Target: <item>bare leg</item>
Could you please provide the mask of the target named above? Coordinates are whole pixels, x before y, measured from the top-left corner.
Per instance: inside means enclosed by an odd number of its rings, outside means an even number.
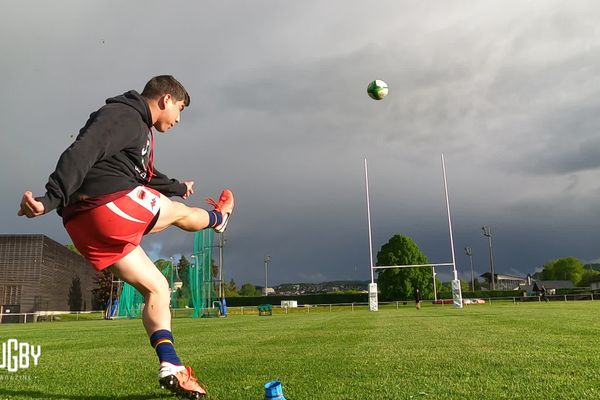
[[[157,233],[172,225],[176,226],[184,230],[193,232],[207,228],[209,224],[209,216],[207,211],[203,209],[194,207],[190,207],[182,203],[173,201],[161,194],[160,201],[160,212],[159,219],[150,233]]]
[[[143,296],[145,300],[145,305],[142,316],[144,326],[149,336],[154,332],[162,329],[171,330],[171,316],[169,307],[170,301],[170,290],[167,280],[156,267],[139,245],[138,247],[112,266],[112,271],[123,280],[135,287]],[[173,201],[161,194],[159,218],[150,233],[160,232],[172,224],[186,231],[197,231],[207,228],[209,224],[209,216],[207,211],[200,208],[190,207],[178,202]]]
[[[172,342],[173,337],[171,333],[170,292],[167,280],[148,257],[141,247],[137,246],[134,250],[113,265],[112,270],[116,275],[136,288],[143,296],[145,300],[145,306],[142,314],[143,324],[157,352],[161,365],[159,372],[159,381],[162,387],[168,389],[179,396],[196,399],[206,394],[205,390],[200,386],[190,367],[179,367],[180,360],[175,354]],[[181,203],[171,201],[161,193],[159,218],[150,233],[160,232],[169,226],[174,225],[186,231],[198,231],[208,228],[210,221],[209,212],[200,208],[189,207]],[[233,209],[233,197],[230,191],[226,189],[222,194],[218,203],[214,202],[215,210],[229,216]],[[223,218],[219,225],[213,228],[217,231],[223,231],[226,226],[227,219]],[[161,339],[161,334],[166,342],[153,341],[157,338]]]
[[[171,330],[171,315],[169,307],[170,301],[170,292],[168,283],[166,279],[144,252],[139,245],[137,248],[116,263],[111,267],[113,272],[120,278],[134,287],[141,293],[145,301],[145,306],[142,313],[143,324],[149,336],[154,332],[162,329]]]

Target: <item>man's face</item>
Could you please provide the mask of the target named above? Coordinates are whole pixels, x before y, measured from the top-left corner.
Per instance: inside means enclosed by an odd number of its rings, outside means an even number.
[[[165,94],[162,98],[160,102],[161,110],[157,120],[153,126],[160,132],[165,132],[175,126],[180,120],[180,114],[183,110],[185,106],[184,100],[177,101],[169,94]]]

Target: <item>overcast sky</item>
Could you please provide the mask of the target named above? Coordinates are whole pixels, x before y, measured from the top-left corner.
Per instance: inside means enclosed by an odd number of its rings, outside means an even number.
[[[271,255],[269,284],[369,278],[369,251],[363,162],[369,160],[374,253],[396,232],[412,237],[431,263],[451,261],[440,155],[445,155],[457,263],[460,277],[470,281],[469,261],[462,249],[471,246],[478,275],[489,270],[488,242],[480,227],[491,225],[496,273],[527,275],[552,259],[573,256],[587,262],[600,260],[598,237],[600,224],[600,3],[593,1],[263,1],[1,1],[0,26],[1,127],[0,166],[0,226],[3,233],[41,233],[63,243],[71,243],[56,213],[31,220],[16,216],[21,194],[28,189],[40,196],[58,158],[93,111],[103,105],[106,98],[134,89],[140,91],[151,76],[172,73],[188,88],[192,101],[177,128],[156,138],[156,167],[173,178],[194,180],[196,194],[185,203],[201,205],[205,196],[217,197],[224,186],[234,190],[237,207],[226,234],[225,279],[258,284],[264,283],[264,256]],[[142,242],[153,259],[193,253],[193,235],[171,228]],[[365,94],[368,82],[379,78],[389,83],[390,93],[383,101],[374,101]]]

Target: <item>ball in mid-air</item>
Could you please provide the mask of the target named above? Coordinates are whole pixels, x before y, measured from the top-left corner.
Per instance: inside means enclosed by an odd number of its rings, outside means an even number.
[[[381,80],[375,80],[370,82],[367,88],[367,92],[369,96],[373,99],[377,100],[381,100],[388,95],[388,87],[387,83]]]

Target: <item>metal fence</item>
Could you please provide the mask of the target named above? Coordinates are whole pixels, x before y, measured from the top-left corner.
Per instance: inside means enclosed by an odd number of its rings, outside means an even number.
[[[3,313],[0,306],[0,323],[24,323],[93,320],[104,320],[106,315],[105,311],[90,311],[70,312],[48,311],[29,313]],[[462,299],[466,307],[483,307],[501,304],[535,302],[561,302],[584,301],[593,301],[598,299],[599,295],[590,293],[574,294],[539,296],[488,298],[482,297],[483,303],[477,304],[469,304],[468,299]],[[308,314],[312,313],[343,312],[364,311],[369,310],[368,302],[360,303],[320,304],[302,304],[297,307],[284,307],[273,305],[272,309],[273,313],[282,315],[302,313]],[[241,306],[239,307],[228,307],[228,315],[259,315],[258,306]],[[413,301],[395,301],[391,302],[379,302],[380,309],[400,309],[409,307],[413,308],[417,304]],[[436,302],[429,300],[425,300],[420,303],[426,307],[452,307],[453,299],[441,299]],[[191,318],[194,312],[193,308],[179,308],[171,310],[173,318]],[[217,316],[217,313],[207,313],[211,316]]]

